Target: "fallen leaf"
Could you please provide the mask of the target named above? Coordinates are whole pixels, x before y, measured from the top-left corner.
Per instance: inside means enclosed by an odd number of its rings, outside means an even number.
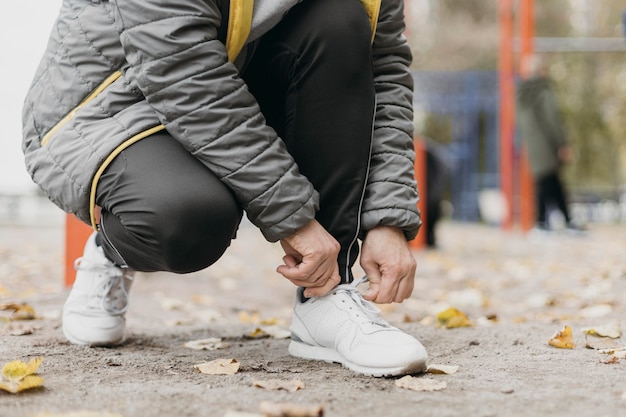
[[[437,314],[437,318],[438,322],[442,327],[449,328],[468,327],[473,325],[468,318],[464,313],[457,309],[452,307],[450,307],[445,310]]]
[[[426,372],[428,373],[435,374],[453,374],[457,372],[459,367],[460,366],[450,365],[446,365],[432,364],[430,365],[429,365]]]
[[[618,322],[614,322],[602,326],[588,327],[581,329],[583,333],[596,336],[614,338],[612,339],[620,338],[622,334],[621,326]]]
[[[436,391],[445,389],[447,387],[447,383],[444,381],[438,381],[434,379],[421,377],[413,377],[408,375],[396,380],[395,385],[400,388],[409,389],[415,391]]]
[[[615,364],[620,362],[620,359],[615,356],[611,356],[609,359],[605,360],[601,360],[600,362],[604,364]]]
[[[185,347],[197,350],[210,350],[208,351],[223,349],[230,347],[230,343],[223,342],[221,338],[207,338],[205,339],[200,339],[187,342],[184,345]]]
[[[35,358],[30,360],[28,364],[22,361],[18,360],[6,363],[3,367],[1,372],[2,376],[2,381],[0,381],[0,389],[13,393],[16,393],[25,390],[42,386],[44,381],[41,377],[35,374],[38,368],[44,360],[43,358]]]
[[[608,337],[601,337],[590,335],[586,335],[585,338],[586,344],[586,348],[598,350],[615,349],[619,349],[623,347],[613,339]]]
[[[304,405],[288,403],[274,403],[266,401],[260,402],[260,412],[267,417],[323,417],[324,413],[324,407],[320,405]]]
[[[218,359],[193,366],[203,374],[218,375],[232,375],[238,372],[240,367],[240,363],[235,359]]]
[[[275,339],[287,339],[291,337],[291,332],[281,327],[273,325],[274,326],[263,326],[255,328],[255,330],[248,335],[248,337],[255,338],[271,337]]]
[[[570,327],[566,325],[561,331],[557,331],[551,338],[548,342],[549,345],[557,348],[570,349],[574,349],[575,345],[572,334],[572,331]]]
[[[25,303],[23,304],[9,303],[11,304],[6,304],[0,305],[0,310],[13,310],[13,313],[10,320],[33,320],[37,318],[34,309],[29,305]]]
[[[253,382],[253,386],[271,390],[284,390],[290,392],[295,392],[305,387],[304,383],[300,380],[296,379],[288,381],[277,379],[271,379],[267,380],[257,380]]]

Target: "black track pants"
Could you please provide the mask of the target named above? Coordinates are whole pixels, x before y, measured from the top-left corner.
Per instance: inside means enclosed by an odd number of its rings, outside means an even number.
[[[352,281],[350,269],[358,254],[357,236],[359,231],[360,211],[369,165],[375,98],[371,61],[371,32],[366,12],[358,0],[317,0],[303,2],[294,7],[273,30],[263,37],[242,75],[259,104],[268,122],[285,142],[301,171],[321,194],[320,209],[315,218],[341,243],[338,261],[343,282]],[[97,202],[103,209],[102,227],[105,252],[112,260],[137,270],[187,272],[207,267],[220,257],[227,248],[241,218],[241,210],[227,188],[210,172],[164,132],[141,141],[124,151],[107,170],[98,187]]]

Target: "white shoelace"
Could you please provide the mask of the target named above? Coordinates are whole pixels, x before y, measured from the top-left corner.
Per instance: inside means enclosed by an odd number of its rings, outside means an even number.
[[[123,279],[133,279],[129,276],[125,276],[124,272],[119,268],[112,265],[105,265],[93,263],[82,257],[75,260],[75,270],[83,270],[98,273],[98,280],[95,291],[89,293],[87,307],[103,310],[112,315],[119,315],[124,314],[128,307],[128,292]]]
[[[338,285],[332,292],[334,294],[341,292],[347,294],[356,305],[359,311],[364,313],[365,317],[369,322],[386,327],[390,326],[385,320],[380,317],[381,311],[374,303],[364,299],[362,293],[356,288],[360,285],[368,281],[367,276],[364,276],[350,283]],[[360,317],[358,313],[355,316]]]

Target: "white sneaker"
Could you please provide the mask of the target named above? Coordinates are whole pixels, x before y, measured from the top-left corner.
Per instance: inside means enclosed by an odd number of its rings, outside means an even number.
[[[96,233],[92,233],[85,246],[83,256],[75,261],[75,268],[77,272],[75,282],[63,308],[63,332],[66,338],[72,343],[81,345],[100,346],[112,346],[122,343],[124,339],[125,321],[125,313],[128,303],[128,294],[132,281],[133,272],[116,266],[106,258],[101,247],[97,246],[95,241]]]
[[[356,287],[367,279],[365,277],[350,284],[339,285],[330,293],[323,297],[316,297],[303,301],[302,293],[303,289],[299,289],[291,326],[292,339],[289,346],[289,353],[294,356],[309,359],[340,363],[347,368],[358,373],[379,377],[386,376],[394,376],[424,372],[427,367],[427,354],[420,342],[413,337],[392,326],[380,317],[380,310],[372,303],[364,299]]]

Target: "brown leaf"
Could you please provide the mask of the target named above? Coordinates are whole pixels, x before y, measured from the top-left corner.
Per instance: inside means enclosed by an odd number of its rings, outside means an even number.
[[[290,392],[295,392],[305,387],[304,383],[300,380],[296,379],[288,381],[281,380],[277,379],[271,379],[269,380],[257,380],[253,382],[253,386],[271,390],[284,390]]]
[[[429,365],[426,372],[428,373],[435,374],[452,374],[456,373],[459,367],[460,366],[448,365],[444,365],[432,364],[430,365]]]
[[[230,345],[229,343],[223,342],[221,338],[207,338],[205,339],[200,339],[187,342],[184,345],[185,347],[197,350],[209,350],[209,351],[228,348]]]

